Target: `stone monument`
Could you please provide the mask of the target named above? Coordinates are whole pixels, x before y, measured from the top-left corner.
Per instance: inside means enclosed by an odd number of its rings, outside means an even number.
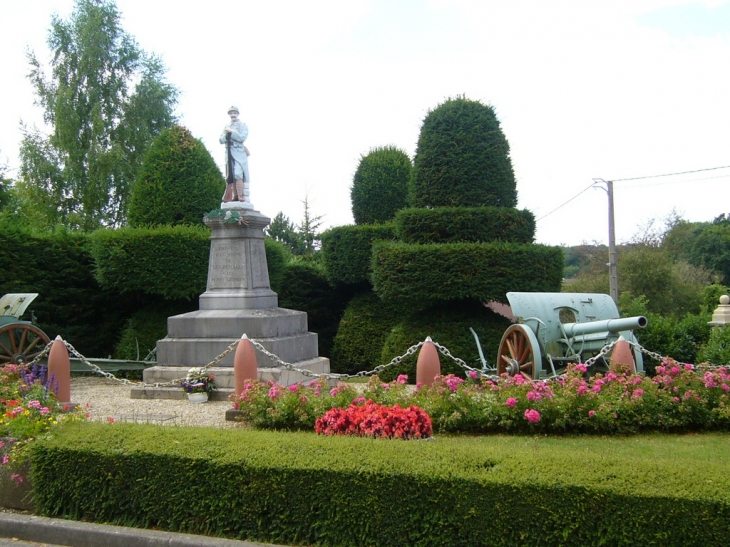
[[[269,218],[256,211],[246,195],[246,201],[221,202],[221,209],[207,214],[203,220],[211,229],[211,242],[206,292],[199,296],[199,311],[168,317],[168,332],[165,338],[157,342],[157,366],[144,371],[145,383],[164,382],[185,376],[188,368],[206,366],[233,342],[245,334],[285,362],[316,372],[329,372],[329,359],[318,356],[318,339],[315,333],[308,332],[307,315],[303,312],[278,307],[278,295],[271,290],[264,244],[264,229],[270,222]],[[257,349],[257,362],[260,380],[273,380],[288,385],[308,378],[294,371],[283,370],[266,355]],[[210,369],[216,377],[216,385],[223,389],[218,398],[233,387],[233,351],[216,366]],[[182,389],[156,390],[134,388],[131,397],[142,398],[183,398]]]

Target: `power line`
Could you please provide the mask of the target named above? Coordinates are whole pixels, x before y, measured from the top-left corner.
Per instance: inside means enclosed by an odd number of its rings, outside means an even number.
[[[707,171],[717,170],[722,169],[726,169],[730,168],[730,166],[718,166],[720,167],[707,168],[689,171],[679,172],[664,174],[648,176],[637,177],[618,179],[612,179],[613,182],[618,182],[627,181],[638,180],[663,177],[679,175],[689,174]]]
[[[664,185],[671,184],[681,184],[693,182],[698,182],[717,179],[730,177],[730,173],[728,174],[709,177],[704,177],[696,179],[689,179],[674,181],[668,181],[652,183],[630,185],[621,187],[622,190],[626,189],[630,189],[648,187]]]
[[[592,183],[587,187],[583,190],[565,202],[551,211],[537,219],[536,218],[536,223],[553,213],[560,209],[575,199],[583,193],[594,186],[596,184]]]

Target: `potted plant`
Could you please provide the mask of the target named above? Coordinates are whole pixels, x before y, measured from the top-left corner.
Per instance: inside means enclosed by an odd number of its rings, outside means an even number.
[[[181,384],[182,388],[186,393],[189,400],[194,403],[202,403],[207,401],[210,393],[216,389],[213,375],[207,373],[205,369],[201,367],[194,367],[189,370],[186,377]]]

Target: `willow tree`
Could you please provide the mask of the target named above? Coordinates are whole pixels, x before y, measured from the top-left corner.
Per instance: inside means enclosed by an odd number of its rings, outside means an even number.
[[[36,104],[44,109],[44,120],[51,132],[25,126],[21,148],[21,166],[18,196],[21,200],[21,212],[39,224],[61,224],[74,228],[89,230],[103,226],[118,226],[125,222],[130,192],[146,150],[154,137],[175,122],[173,111],[177,101],[178,89],[165,81],[165,71],[160,59],[141,50],[132,37],[121,28],[119,13],[113,0],[78,0],[68,21],[53,15],[47,43],[51,51],[50,77],[46,76],[41,63],[33,51],[28,54],[31,70],[29,77],[37,94]]]

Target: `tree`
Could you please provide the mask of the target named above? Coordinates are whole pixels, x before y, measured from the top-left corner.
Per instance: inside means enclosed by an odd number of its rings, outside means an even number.
[[[21,178],[17,186],[24,213],[47,225],[60,223],[73,228],[89,230],[102,226],[120,226],[126,219],[130,190],[152,138],[175,122],[173,111],[179,91],[164,80],[164,68],[159,58],[145,53],[121,27],[119,13],[113,0],[78,0],[68,21],[53,16],[48,41],[52,54],[50,79],[46,77],[39,61],[33,52],[28,54],[31,70],[29,77],[37,95],[36,103],[44,109],[44,121],[53,128],[48,136],[36,128],[24,127],[24,137],[21,146]]]
[[[295,224],[286,216],[280,211],[271,222],[265,231],[266,235],[286,245],[293,254],[300,255],[304,253],[304,244]]]
[[[414,162],[414,178],[410,193],[411,205],[415,207],[464,206],[469,207],[490,206],[515,207],[517,203],[516,183],[509,153],[509,145],[500,125],[493,108],[479,102],[460,97],[448,100],[428,113],[423,123],[419,137]]]
[[[304,206],[304,214],[302,222],[299,227],[298,231],[304,245],[304,256],[312,256],[321,246],[321,242],[318,230],[322,224],[322,215],[316,216],[312,215],[307,195],[302,202]]]
[[[367,155],[362,156],[360,162],[353,178],[353,184],[351,188],[351,196],[353,216],[356,224],[371,224],[387,222],[394,218],[395,213],[406,206],[408,187],[412,173],[412,162],[406,153],[393,146],[373,148]]]
[[[225,183],[221,173],[207,149],[200,140],[194,138],[188,129],[177,125],[163,131],[153,142],[146,154],[131,194],[129,212],[129,224],[133,226],[171,224],[199,224],[204,213],[218,207]]]

